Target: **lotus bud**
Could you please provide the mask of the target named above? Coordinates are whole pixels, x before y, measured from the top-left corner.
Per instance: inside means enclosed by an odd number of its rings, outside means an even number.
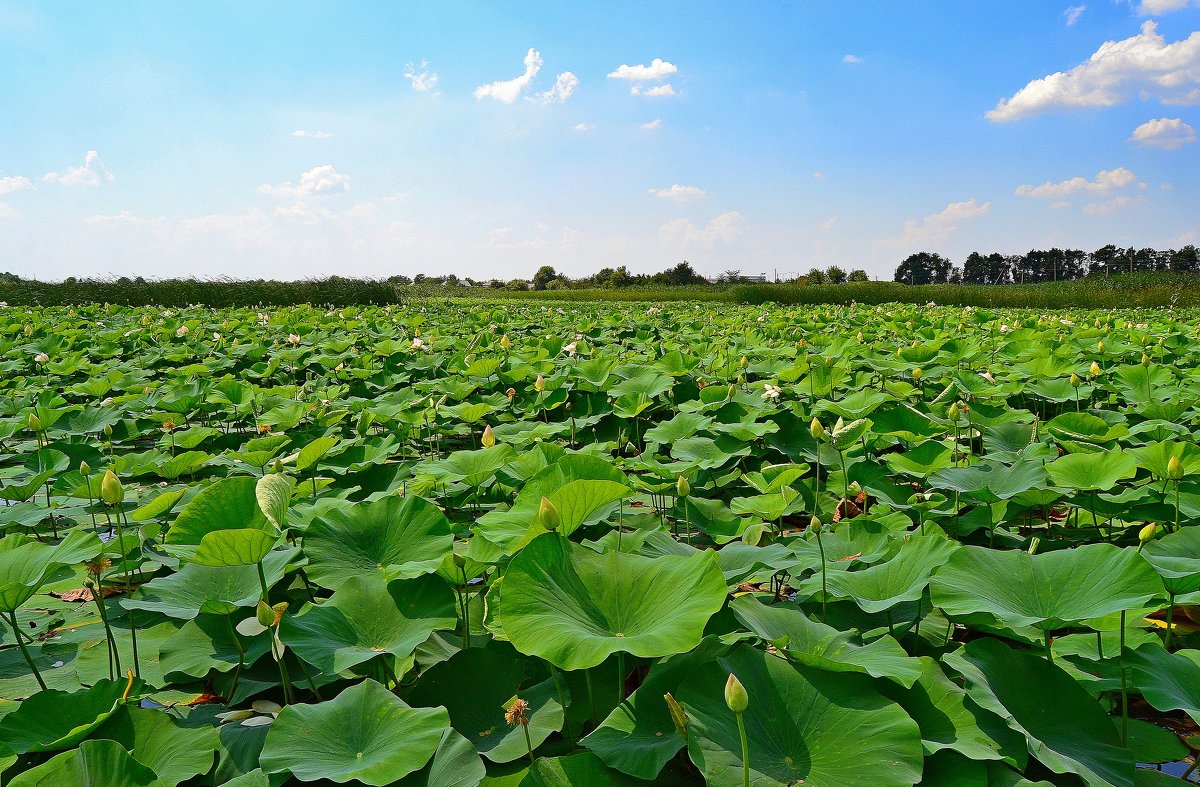
[[[923,373],[922,369],[919,367],[917,367],[912,370],[911,374],[913,379],[917,381],[921,380]]]
[[[815,415],[810,424],[810,435],[818,442],[822,441],[827,437],[827,432],[825,428],[818,419]]]
[[[512,343],[507,333],[501,337],[500,344],[501,348],[507,351],[511,348]]]
[[[490,424],[487,424],[481,436],[480,441],[481,445],[485,448],[492,448],[496,443],[496,439]]]
[[[1169,460],[1167,467],[1168,477],[1174,481],[1180,481],[1184,476],[1184,470],[1182,464],[1177,456],[1172,455]]]
[[[725,700],[728,708],[736,714],[741,714],[748,708],[748,695],[744,687],[733,673],[730,673],[725,688]]]
[[[259,624],[264,627],[270,627],[274,625],[276,616],[274,609],[264,601],[260,600],[256,606],[255,616]]]
[[[1097,377],[1101,375],[1102,371],[1100,367],[1097,362],[1093,361],[1089,369],[1089,375],[1092,377]]]
[[[689,483],[685,476],[681,474],[678,477],[676,485],[676,493],[678,497],[682,498],[686,497],[690,494],[691,488]]]
[[[543,496],[540,503],[538,514],[539,520],[543,528],[552,532],[557,530],[561,526],[561,521],[559,513],[556,507],[548,497]]]
[[[545,381],[542,375],[538,374],[535,381],[534,386],[535,390],[540,393],[545,391]]]
[[[862,343],[864,339],[864,335],[863,335],[862,331],[859,331],[856,338],[858,343]]]
[[[727,389],[727,398],[731,399],[734,397],[736,390],[735,384],[730,384]]]
[[[465,567],[466,563],[466,557],[458,553],[452,553],[452,562],[456,567],[461,569]]]
[[[106,437],[111,437],[113,433],[112,425],[106,423],[103,428],[103,432]]]
[[[87,478],[91,473],[91,469],[89,464],[85,461],[81,461],[79,468],[80,474]]]
[[[748,358],[744,355],[740,359],[739,364],[740,368],[744,369],[748,367]]]
[[[1070,377],[1070,384],[1074,387],[1078,388],[1080,386],[1082,381],[1076,373],[1072,373]]]
[[[1097,349],[1099,353],[1103,353],[1105,350],[1105,345],[1102,339],[1097,344]]]
[[[808,528],[811,531],[819,530],[823,525],[822,521],[814,514],[810,519],[809,523]]]
[[[667,705],[673,722],[678,732],[681,736],[686,738],[687,734],[688,719],[682,707],[674,698],[671,693],[667,692],[664,696]]]
[[[957,421],[960,416],[960,410],[957,403],[952,403],[947,410],[947,418],[952,421]]]
[[[111,469],[107,469],[103,477],[100,486],[100,496],[103,502],[111,506],[119,505],[124,500],[124,495],[123,486],[117,476],[113,473]]]
[[[1149,542],[1155,537],[1159,525],[1151,523],[1144,526],[1139,532],[1139,548]]]
[[[28,426],[29,430],[37,433],[42,431],[43,425],[40,418],[34,412],[30,412],[28,418]]]

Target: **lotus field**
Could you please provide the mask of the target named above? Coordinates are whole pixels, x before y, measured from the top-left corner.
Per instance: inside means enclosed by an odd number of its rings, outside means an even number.
[[[766,306],[427,301],[392,307],[248,309],[0,308],[0,764],[5,785],[271,785],[326,782],[429,787],[611,785],[1119,785],[1179,784],[1200,742],[1200,446],[1200,314],[1183,311],[1040,312],[907,306]]]

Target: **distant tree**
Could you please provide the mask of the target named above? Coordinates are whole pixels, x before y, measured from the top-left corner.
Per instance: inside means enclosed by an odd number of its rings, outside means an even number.
[[[1102,274],[1106,276],[1110,275],[1113,271],[1113,267],[1119,256],[1120,251],[1114,244],[1109,244],[1098,249],[1092,253],[1092,264],[1089,272],[1092,274]]]
[[[825,276],[829,283],[834,284],[841,284],[846,282],[847,278],[847,274],[845,270],[835,265],[830,265],[825,272]]]
[[[569,281],[564,277],[558,276],[546,283],[545,289],[549,291],[560,290],[564,290],[569,288]]]
[[[510,280],[504,285],[504,289],[516,291],[530,289],[530,283],[527,281],[519,278]]]
[[[921,252],[908,256],[895,271],[894,281],[916,285],[935,283],[944,283],[948,281],[952,266],[951,262],[937,253]]]
[[[675,266],[663,272],[666,284],[670,286],[679,286],[708,283],[706,279],[698,274],[687,261],[683,261]]]
[[[413,284],[420,284],[425,282],[427,278],[426,274],[420,273],[413,276]]]
[[[736,283],[741,281],[741,270],[726,270],[720,275],[719,280],[728,283]]]
[[[558,275],[554,268],[548,265],[543,265],[536,272],[532,280],[532,286],[534,290],[545,290],[550,281],[556,278]]]
[[[389,277],[387,281],[392,284],[401,285],[408,285],[412,284],[412,279],[404,275],[395,275],[390,277]]]
[[[820,285],[828,283],[828,280],[825,272],[817,268],[813,268],[805,275],[806,283],[810,285]]]
[[[1188,245],[1176,251],[1170,252],[1169,264],[1170,270],[1178,272],[1193,273],[1200,271],[1200,255],[1195,245]]]
[[[1011,268],[1008,258],[998,253],[993,253],[985,255],[973,251],[967,258],[963,267],[963,282],[973,284],[1005,284],[1011,282]]]
[[[866,282],[870,281],[868,274],[862,269],[852,269],[848,275],[848,281],[853,283],[858,282]]]

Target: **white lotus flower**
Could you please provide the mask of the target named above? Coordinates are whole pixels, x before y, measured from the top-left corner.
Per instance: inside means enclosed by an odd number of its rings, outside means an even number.
[[[296,334],[288,334],[287,341],[294,347],[298,346],[301,340],[300,336]]]
[[[189,328],[185,325],[181,325],[176,332],[176,337],[185,337],[189,332]]]
[[[765,400],[769,400],[773,401],[778,399],[781,393],[781,389],[780,388],[769,383],[764,383],[764,391],[760,396]]]
[[[34,359],[36,363],[41,364],[46,364],[49,360],[49,356],[44,352],[39,352]]]

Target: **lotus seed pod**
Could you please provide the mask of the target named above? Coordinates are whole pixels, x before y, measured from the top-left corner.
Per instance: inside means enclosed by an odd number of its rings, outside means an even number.
[[[545,382],[543,376],[540,374],[538,374],[534,383],[534,387],[537,392],[543,392],[545,389]]]
[[[1180,481],[1184,476],[1184,469],[1178,457],[1173,455],[1170,458],[1168,462],[1167,469],[1169,478],[1174,481]]]
[[[492,448],[496,443],[496,437],[489,423],[485,428],[480,439],[481,445],[485,448]]]
[[[917,367],[912,370],[912,376],[914,380],[919,381],[923,375],[923,370],[919,367]]]
[[[1089,373],[1091,377],[1097,377],[1101,375],[1102,371],[1100,367],[1097,362],[1093,361],[1089,369]]]
[[[815,415],[810,424],[810,433],[814,440],[819,442],[825,439],[827,435],[827,432],[825,428]]]
[[[1081,384],[1082,381],[1076,373],[1072,373],[1070,379],[1070,384],[1074,387],[1078,388]]]
[[[39,417],[31,411],[28,417],[28,428],[35,433],[42,431],[42,423]]]
[[[686,738],[687,732],[688,719],[682,707],[669,692],[664,695],[664,699],[669,709],[672,720],[678,732],[681,736]]]
[[[677,496],[681,498],[686,497],[690,494],[691,488],[689,483],[685,476],[681,475],[677,478],[676,489]]]
[[[548,497],[543,496],[540,503],[538,514],[539,520],[543,528],[551,532],[556,531],[560,527],[561,521],[559,513],[556,507]]]
[[[1139,532],[1138,538],[1141,546],[1153,539],[1158,529],[1158,525],[1152,523],[1144,526]]]
[[[960,415],[960,410],[957,403],[952,403],[947,410],[947,418],[952,421],[957,421]]]
[[[111,469],[107,469],[103,477],[100,486],[100,496],[103,502],[111,506],[119,505],[123,501],[124,497],[123,485]]]
[[[730,710],[737,714],[743,713],[748,708],[748,695],[744,687],[733,673],[730,673],[725,688],[725,701]]]

